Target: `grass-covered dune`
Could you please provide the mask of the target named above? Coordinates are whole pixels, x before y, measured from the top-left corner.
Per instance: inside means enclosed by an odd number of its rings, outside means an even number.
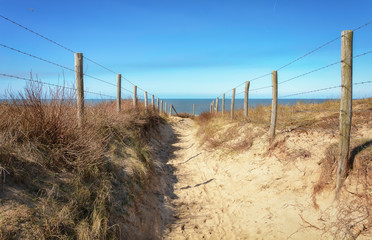
[[[127,239],[156,238],[160,235],[161,225],[156,207],[158,202],[153,192],[157,183],[155,172],[161,169],[152,157],[149,139],[157,136],[158,126],[163,120],[158,114],[150,110],[145,113],[143,106],[133,109],[130,101],[122,101],[123,112],[117,114],[114,102],[103,103],[86,107],[83,127],[78,127],[76,109],[73,99],[74,94],[63,89],[45,90],[41,84],[30,84],[19,94],[8,94],[8,100],[0,104],[0,239]]]

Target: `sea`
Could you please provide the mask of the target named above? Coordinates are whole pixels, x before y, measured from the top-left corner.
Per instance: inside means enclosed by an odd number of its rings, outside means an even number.
[[[167,102],[168,113],[171,103],[178,113],[186,113],[193,114],[193,104],[195,104],[195,114],[198,115],[202,113],[210,110],[210,106],[211,102],[216,99],[162,99],[165,108],[165,102]],[[293,105],[298,102],[307,103],[321,103],[331,99],[278,99],[278,103],[284,105]],[[272,99],[249,99],[248,106],[254,108],[259,105],[271,105]],[[235,99],[235,108],[236,110],[244,108],[244,99]],[[231,105],[231,99],[225,99],[225,110],[229,112]],[[104,101],[105,100],[94,99],[90,99],[85,102],[92,104]],[[222,105],[222,101],[223,100],[219,99],[219,111],[221,111]],[[151,99],[149,102],[151,105]]]

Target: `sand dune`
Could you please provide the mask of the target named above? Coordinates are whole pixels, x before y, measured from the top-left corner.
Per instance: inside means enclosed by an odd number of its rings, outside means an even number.
[[[334,191],[325,191],[316,198],[319,208],[315,208],[312,198],[313,187],[319,177],[320,171],[319,163],[328,144],[338,142],[337,136],[325,136],[325,133],[310,133],[312,137],[306,137],[308,133],[290,133],[278,136],[278,142],[282,142],[290,152],[279,146],[268,152],[268,142],[265,136],[256,138],[249,150],[239,153],[229,153],[217,150],[210,151],[200,147],[198,143],[197,129],[193,120],[174,117],[172,125],[173,132],[169,130],[165,135],[169,138],[173,138],[174,155],[167,163],[175,168],[174,174],[178,180],[174,183],[174,193],[176,197],[169,199],[169,203],[174,210],[176,216],[173,224],[168,225],[165,235],[165,239],[331,239],[336,236],[331,230],[333,222],[337,221],[337,203],[334,199]],[[364,134],[372,137],[371,129],[367,129]],[[360,239],[369,239],[360,235]]]

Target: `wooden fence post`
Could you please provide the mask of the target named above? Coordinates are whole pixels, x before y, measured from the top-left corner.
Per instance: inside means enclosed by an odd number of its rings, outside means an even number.
[[[210,113],[212,113],[212,109],[213,107],[211,102],[210,107]]]
[[[276,124],[277,118],[277,108],[278,86],[277,75],[277,71],[272,71],[272,105],[271,120],[269,134],[270,139],[273,139],[275,135]]]
[[[121,110],[121,74],[117,74],[117,112],[120,112]]]
[[[173,106],[171,103],[170,108],[170,116],[172,116],[172,112],[173,108],[172,110]]]
[[[76,53],[74,54],[75,66],[75,71],[76,85],[77,105],[77,110],[78,126],[81,127],[83,126],[84,116],[84,95],[83,70],[83,54],[81,53]]]
[[[217,96],[216,101],[216,113],[218,113],[219,102],[219,98]]]
[[[155,106],[154,101],[155,103],[154,99],[154,95],[151,96],[152,100],[152,110],[155,111]]]
[[[225,109],[225,94],[224,92],[222,99],[222,115],[224,115]]]
[[[195,104],[193,104],[193,116],[195,116]]]
[[[167,102],[165,102],[165,104],[164,113],[167,114],[168,113],[167,110]]]
[[[214,114],[215,110],[215,101],[213,100],[211,104],[212,108],[212,111]]]
[[[148,98],[147,91],[144,92],[145,102],[145,113],[147,113],[148,109]]]
[[[246,81],[245,85],[245,89],[244,104],[244,115],[246,119],[248,116],[248,106],[249,108],[248,102],[249,90],[250,82],[248,81]]]
[[[157,109],[158,115],[160,113],[159,110],[160,109],[159,106],[160,108],[159,103],[159,98],[157,98]]]
[[[340,134],[339,145],[339,160],[337,173],[337,177],[336,192],[338,193],[342,186],[343,182],[346,178],[349,167],[349,158],[350,136],[352,116],[352,86],[353,44],[353,30],[346,30],[342,31],[341,46],[341,95],[340,114],[339,123],[340,121],[339,130]]]
[[[133,105],[135,109],[137,106],[137,86],[133,86]]]
[[[163,100],[161,100],[160,103],[160,111],[159,112],[160,114],[163,113]]]
[[[234,117],[234,109],[235,97],[235,93],[236,89],[234,87],[232,91],[231,107],[231,119],[235,118]]]

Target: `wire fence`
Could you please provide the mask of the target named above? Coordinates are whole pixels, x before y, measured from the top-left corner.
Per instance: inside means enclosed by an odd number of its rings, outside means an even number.
[[[339,40],[344,36],[342,35],[331,40],[326,42],[295,59],[281,66],[274,71],[279,71],[284,69],[315,53],[320,50]],[[280,82],[277,84],[282,84],[313,73],[330,67],[341,63],[341,61],[338,61],[331,63],[307,72],[303,73],[299,75]],[[247,80],[230,89],[225,92],[221,93],[218,97],[219,98],[224,94],[226,94],[230,92],[234,89],[236,89],[242,86],[248,81],[251,83],[257,80],[266,78],[267,77],[271,75],[272,73],[270,72],[254,78],[250,79]],[[370,21],[357,27],[353,29],[353,31],[357,31],[362,29],[372,24],[372,21]],[[248,91],[256,91],[270,88],[273,86],[271,85],[266,85],[266,86],[254,88],[255,89],[251,89]],[[357,58],[371,53],[371,51],[368,51],[354,56],[354,58]],[[239,95],[245,92],[243,91],[242,91],[235,95]]]
[[[2,43],[0,45],[3,48],[14,52],[48,64],[69,72],[77,74],[76,70],[72,68],[43,57],[16,48]],[[64,50],[70,53],[77,53],[74,50],[34,30],[7,17],[0,15],[0,19],[1,18],[9,22],[14,25],[23,29]],[[36,80],[32,78],[28,78],[8,73],[0,73],[0,76],[4,78],[34,82],[40,83],[52,87],[56,87],[60,88],[63,87],[67,89],[77,91],[78,89],[59,85],[57,84],[44,81]],[[125,77],[121,77],[121,79],[136,87],[137,89],[142,91],[143,93],[138,95],[134,95],[134,92],[126,88],[121,86],[120,89],[126,93],[137,99],[144,100],[144,93],[151,95],[152,93],[140,87],[136,84]],[[119,73],[108,67],[89,57],[85,56],[84,55],[83,59],[113,74],[118,75]],[[83,76],[87,78],[92,79],[104,84],[117,88],[117,84],[90,74],[83,72]],[[114,100],[114,99],[118,98],[111,95],[87,90],[88,89],[84,89],[83,92]],[[84,85],[86,86],[90,84],[90,82],[86,82]],[[160,98],[157,95],[156,98]]]
[[[231,118],[234,120],[235,98],[244,94],[244,119],[248,120],[249,93],[256,93],[263,90],[272,89],[271,108],[271,112],[266,109],[261,110],[262,117],[256,120],[269,126],[269,138],[273,140],[278,126],[279,134],[290,131],[306,131],[312,126],[319,124],[314,118],[314,113],[321,116],[327,113],[328,123],[325,119],[323,128],[320,133],[325,134],[338,135],[340,147],[337,183],[337,190],[340,186],[340,179],[345,178],[343,167],[344,168],[349,156],[350,139],[366,139],[359,131],[351,133],[351,117],[353,113],[360,117],[357,121],[364,121],[372,116],[370,109],[357,109],[352,112],[352,86],[372,84],[372,80],[366,80],[352,83],[353,69],[353,60],[371,54],[372,50],[365,51],[353,56],[353,33],[372,25],[372,20],[351,30],[343,31],[341,35],[332,39],[280,66],[271,72],[263,74],[240,83],[235,87],[221,94],[212,103],[193,105],[193,115],[195,115],[195,107],[204,108],[209,108],[211,112],[218,112],[221,107],[223,112],[229,108]],[[176,111],[172,103],[168,103],[156,97],[156,106],[154,94],[144,89],[112,69],[91,58],[82,55],[54,40],[0,14],[1,18],[29,32],[66,51],[75,55],[75,69],[29,52],[1,43],[0,47],[48,64],[75,74],[76,87],[69,87],[36,79],[23,77],[13,74],[0,72],[0,77],[42,84],[53,87],[64,88],[76,92],[77,101],[78,125],[82,125],[84,103],[84,93],[96,95],[117,101],[117,110],[121,111],[121,90],[133,95],[133,106],[137,108],[137,99],[145,102],[145,106],[148,107],[148,100],[151,99],[158,112],[169,112]],[[291,66],[335,43],[341,39],[341,60],[325,64],[315,68],[278,81],[278,71],[280,76]],[[305,96],[335,89],[340,89],[341,97],[338,103],[340,110],[335,109],[336,104],[330,108],[314,109],[298,106],[289,109],[284,106],[278,105],[278,93],[280,99],[287,99],[292,97]],[[300,79],[332,67],[341,64],[341,83],[336,85],[316,87],[309,86],[308,82],[302,81],[301,89],[306,88],[306,91],[293,92],[293,88],[286,83],[293,83]],[[83,89],[83,77],[95,80],[106,85],[117,88],[117,96],[113,96]],[[116,84],[105,79],[84,72],[83,59],[116,76],[118,80]],[[121,79],[133,85],[133,91],[121,86]],[[270,84],[255,85],[258,81],[263,84],[269,76],[273,77]],[[241,91],[235,90],[245,85],[245,89]],[[249,89],[252,82],[254,88]],[[230,102],[225,100],[231,96]],[[220,96],[224,99],[219,101]],[[277,90],[280,85],[280,91]]]
[[[235,99],[244,93],[244,102],[243,104],[244,112],[240,112],[244,120],[256,124],[263,124],[269,128],[268,135],[271,142],[277,134],[295,131],[310,131],[313,133],[327,134],[339,138],[339,162],[337,172],[337,179],[336,190],[339,191],[346,176],[345,173],[349,168],[350,140],[356,140],[371,141],[372,137],[372,132],[370,131],[366,134],[362,134],[351,120],[353,115],[357,124],[370,125],[370,119],[372,119],[372,111],[367,107],[361,105],[357,105],[360,109],[353,110],[352,106],[353,98],[353,90],[354,86],[371,84],[371,80],[365,79],[362,81],[353,82],[353,61],[358,58],[372,54],[371,50],[365,51],[353,56],[353,40],[354,32],[366,27],[372,23],[368,22],[352,30],[344,30],[341,35],[304,54],[271,72],[242,83],[222,94],[223,96],[222,105],[219,101],[219,96],[210,104],[210,112],[215,114],[219,112],[219,106],[223,105],[220,112],[224,113],[226,104],[225,98],[228,93],[232,93],[230,103],[229,114],[232,120],[237,117],[234,113],[236,107]],[[332,62],[302,73],[296,75],[292,77],[286,77],[284,80],[278,81],[278,74],[285,70],[288,66],[292,65],[337,41],[341,39],[341,60]],[[340,95],[339,101],[314,106],[297,104],[289,108],[288,106],[278,105],[278,99],[288,99],[293,97],[308,96],[315,93],[329,91],[335,89],[339,89]],[[322,87],[313,87],[314,84],[309,84],[309,81],[304,81],[305,77],[337,65],[341,65],[341,79],[340,84],[328,86],[324,86],[324,81],[322,81]],[[248,117],[249,103],[249,93],[257,92],[266,89],[272,89],[272,94],[271,103],[267,104],[272,107],[254,109],[251,113],[252,116]],[[259,86],[249,89],[252,80],[264,79],[271,75],[271,83],[263,86]],[[305,91],[292,91],[296,88],[287,83],[296,81],[302,79],[300,89],[308,89]],[[243,86],[244,84],[246,88],[242,91],[236,91],[236,88]],[[280,91],[277,89],[280,85]]]
[[[0,15],[0,18],[24,30],[29,32],[42,39],[70,53],[75,53],[76,51],[34,30],[7,17]],[[0,43],[1,47],[49,64],[70,72],[76,73],[74,69],[64,65],[22,50]],[[289,62],[278,67],[275,71],[281,71],[328,46],[340,40],[344,35],[341,35],[330,40],[311,50]],[[337,61],[322,66],[301,74],[286,79],[278,82],[278,86],[287,83],[314,73],[331,67],[340,64],[342,61]],[[279,96],[282,98],[286,98],[294,96],[298,96],[339,88],[342,86],[338,85],[336,86],[324,87],[316,89],[294,93]],[[113,74],[118,74],[118,72],[108,67],[89,57],[84,56],[84,59],[93,64]],[[113,87],[118,87],[115,83],[106,80],[92,75],[85,72],[83,76],[95,80]],[[132,85],[137,87],[138,90],[143,91],[137,97],[142,100],[145,99],[144,94],[146,92],[150,96],[154,94],[140,87],[125,77],[122,77],[122,79]],[[267,85],[250,88],[249,92],[254,93],[260,92],[262,90],[269,89],[273,87],[272,83]],[[226,98],[232,96],[231,91],[244,85],[248,81],[244,81],[231,89],[218,96],[218,98],[222,97],[224,93]],[[270,72],[248,80],[251,83],[260,80],[265,80],[273,73]],[[353,29],[353,31],[358,31],[365,28],[370,25],[372,20]],[[15,75],[6,73],[2,73],[1,76],[9,78],[17,79]],[[372,53],[372,51],[368,51],[354,56],[355,59]],[[133,91],[123,87],[120,89],[129,94],[133,94]],[[234,97],[240,96],[244,94],[245,90],[236,93]],[[94,92],[96,95],[115,97],[105,94]],[[371,83],[368,80],[355,85]],[[18,75],[18,79],[23,78]],[[53,86],[53,84],[49,84],[49,86]],[[24,78],[23,80],[28,78]]]

